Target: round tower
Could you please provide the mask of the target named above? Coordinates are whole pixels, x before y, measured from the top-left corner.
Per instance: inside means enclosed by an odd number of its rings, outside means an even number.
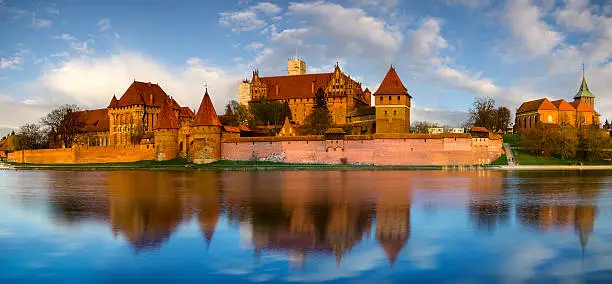
[[[191,131],[192,140],[189,146],[189,161],[198,164],[210,163],[219,160],[221,157],[221,132],[222,125],[215,110],[207,90],[206,91],[197,113]]]

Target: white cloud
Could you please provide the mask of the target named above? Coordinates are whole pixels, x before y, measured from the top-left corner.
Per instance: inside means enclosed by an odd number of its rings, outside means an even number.
[[[52,21],[50,20],[44,19],[40,19],[34,18],[31,24],[33,28],[44,28],[49,27],[52,25]]]
[[[521,49],[533,56],[543,55],[550,51],[563,41],[564,37],[562,34],[556,31],[542,19],[544,15],[539,7],[535,5],[529,0],[509,0],[506,5],[504,13],[504,17],[509,25],[511,33],[515,39],[519,41]]]
[[[415,56],[426,57],[436,54],[439,50],[446,48],[448,45],[447,41],[440,35],[441,25],[441,21],[437,19],[433,18],[427,18],[419,29],[415,30],[410,33],[412,52]]]
[[[268,61],[275,57],[276,51],[276,50],[272,48],[266,47],[259,53],[258,53],[253,61],[252,65],[256,67],[262,64],[263,63]]]
[[[254,51],[261,49],[264,45],[262,43],[258,42],[252,42],[246,45],[247,50],[248,49]]]
[[[231,30],[236,33],[249,31],[262,29],[268,26],[267,20],[261,18],[261,16],[265,16],[270,17],[274,20],[279,20],[280,18],[279,13],[281,13],[282,9],[276,5],[268,2],[261,2],[242,11],[220,13],[219,24],[226,27],[231,27]]]
[[[46,12],[50,14],[52,14],[59,15],[60,13],[59,9],[51,7],[50,7],[46,9]]]
[[[61,103],[72,100],[88,107],[106,107],[113,95],[121,96],[134,79],[141,81],[158,83],[169,95],[174,97],[182,105],[197,108],[202,98],[204,82],[208,84],[210,93],[217,110],[221,111],[229,99],[234,99],[237,95],[237,85],[240,80],[222,69],[206,66],[200,58],[190,58],[183,66],[173,67],[167,67],[158,63],[152,58],[136,52],[128,51],[123,51],[117,54],[105,57],[91,58],[86,57],[72,58],[64,62],[56,68],[44,70],[40,79],[35,84],[38,92],[56,98],[62,98]]]
[[[591,12],[589,5],[589,0],[565,0],[565,7],[558,10],[555,14],[556,21],[561,24],[569,28],[584,31],[589,31],[596,27],[597,24],[597,20]]]
[[[401,32],[395,28],[387,24],[384,20],[375,18],[369,15],[363,10],[359,8],[346,8],[340,5],[321,1],[313,2],[291,3],[289,7],[289,12],[293,15],[305,18],[307,24],[312,25],[315,29],[313,30],[314,36],[328,40],[331,48],[343,52],[352,51],[364,56],[381,55],[391,55],[399,51],[403,36]]]
[[[21,69],[21,64],[24,62],[23,57],[19,56],[13,56],[8,58],[2,57],[0,59],[0,69],[12,69],[14,70]]]
[[[88,42],[86,41],[84,42],[72,42],[70,43],[70,47],[76,52],[79,54],[91,54],[95,52],[96,51],[92,48],[88,46]]]
[[[98,23],[98,24],[100,31],[104,31],[108,30],[112,27],[110,21],[110,19],[101,19]]]
[[[273,34],[271,40],[273,42],[279,42],[299,46],[303,46],[307,37],[309,36],[310,31],[306,28],[294,28],[290,29],[286,29],[278,33]]]
[[[535,244],[526,244],[518,247],[508,259],[508,263],[506,263],[500,268],[502,274],[510,280],[520,280],[524,281],[530,278],[534,275],[534,271],[536,267],[543,264],[547,261],[553,258],[556,254],[554,250]]]
[[[446,0],[446,3],[450,5],[461,5],[471,7],[478,7],[487,6],[491,4],[491,0]]]
[[[75,40],[75,37],[74,37],[69,34],[65,34],[65,33],[58,36],[55,36],[54,38],[68,41],[72,41]]]

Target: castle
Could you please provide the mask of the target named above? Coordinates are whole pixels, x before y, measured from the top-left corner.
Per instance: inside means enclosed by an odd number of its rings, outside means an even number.
[[[501,140],[499,136],[482,129],[476,129],[470,134],[410,134],[410,114],[412,97],[402,82],[394,67],[390,67],[377,89],[373,94],[341,71],[337,63],[332,73],[306,74],[306,64],[302,61],[289,60],[288,76],[260,77],[256,70],[250,83],[244,82],[239,85],[239,96],[244,104],[245,95],[250,93],[248,104],[254,104],[264,100],[286,102],[290,106],[294,122],[300,127],[312,109],[316,91],[323,90],[331,113],[333,126],[323,135],[298,136],[288,117],[278,136],[250,137],[253,132],[244,126],[238,127],[222,125],[206,89],[197,113],[182,106],[162,89],[158,84],[134,81],[120,98],[113,96],[107,108],[74,113],[84,124],[85,133],[80,136],[73,149],[35,150],[9,154],[8,160],[16,162],[41,163],[82,163],[125,162],[143,160],[168,160],[176,158],[186,158],[190,162],[201,164],[221,160],[258,160],[293,163],[301,163],[399,165],[469,165],[490,163],[501,155]],[[376,106],[370,106],[372,94]]]
[[[552,101],[547,98],[543,98],[522,103],[520,107],[516,110],[516,117],[515,126],[519,132],[535,128],[538,124],[577,127],[591,125],[598,125],[600,122],[600,116],[595,110],[595,96],[590,92],[583,72],[581,85],[572,102],[568,102],[562,99]]]

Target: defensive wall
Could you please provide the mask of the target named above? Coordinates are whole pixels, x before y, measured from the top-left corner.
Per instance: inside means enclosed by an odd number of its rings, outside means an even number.
[[[270,161],[293,163],[355,164],[386,165],[470,165],[487,164],[502,156],[502,143],[500,139],[473,138],[468,134],[376,134],[374,135],[346,136],[339,140],[326,140],[324,136],[265,137],[249,138],[228,138],[222,140],[221,149],[221,160],[247,160]]]
[[[89,147],[78,147],[63,149],[53,149],[31,150],[16,151],[8,154],[8,162],[42,164],[76,164],[99,163],[130,162],[145,160],[154,160],[156,153],[153,147],[148,148],[146,145],[137,145],[135,146],[125,146]]]

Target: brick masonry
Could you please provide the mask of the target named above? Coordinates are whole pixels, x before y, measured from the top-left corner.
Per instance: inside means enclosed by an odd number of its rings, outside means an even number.
[[[68,149],[54,149],[34,150],[16,151],[8,154],[8,161],[20,163],[47,164],[76,164],[99,163],[124,162],[131,162],[145,160],[155,160],[155,148],[143,146],[137,146],[95,147],[79,147]]]

